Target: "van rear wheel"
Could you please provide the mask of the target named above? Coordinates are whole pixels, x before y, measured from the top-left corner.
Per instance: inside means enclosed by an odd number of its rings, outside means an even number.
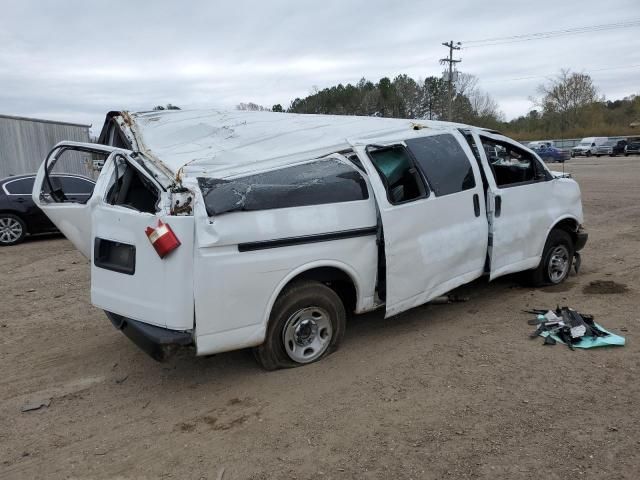
[[[545,245],[540,264],[536,269],[529,272],[529,282],[534,286],[556,285],[564,281],[569,275],[573,261],[574,251],[574,246],[571,236],[565,231],[561,229],[555,229],[550,232]]]
[[[285,289],[277,299],[271,313],[264,343],[254,349],[254,355],[259,364],[267,370],[273,370],[300,366],[320,360],[335,350],[343,338],[346,324],[346,314],[344,306],[340,298],[332,289],[317,281],[306,281],[295,283]]]

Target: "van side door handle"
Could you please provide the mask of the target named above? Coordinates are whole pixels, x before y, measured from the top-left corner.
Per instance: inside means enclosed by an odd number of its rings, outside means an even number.
[[[473,197],[474,211],[476,217],[479,217],[480,215],[480,207],[479,196],[476,192]]]
[[[495,217],[499,217],[501,213],[501,196],[499,195],[498,194],[495,198]]]

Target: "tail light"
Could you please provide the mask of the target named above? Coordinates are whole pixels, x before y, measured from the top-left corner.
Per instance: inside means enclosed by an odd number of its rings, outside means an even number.
[[[146,228],[145,232],[155,250],[161,258],[163,258],[181,245],[181,243],[169,225],[159,220],[155,228],[150,226]]]

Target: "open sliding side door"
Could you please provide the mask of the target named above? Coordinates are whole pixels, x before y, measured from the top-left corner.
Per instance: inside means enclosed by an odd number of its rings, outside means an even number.
[[[483,188],[478,167],[468,146],[459,133],[453,135],[439,131],[427,132],[421,131],[419,137],[415,134],[405,141],[388,146],[373,146],[382,149],[394,148],[398,150],[398,155],[389,155],[384,165],[375,167],[365,146],[356,146],[355,149],[369,177],[375,196],[383,228],[386,269],[386,317],[391,316],[426,302],[482,275],[486,258],[488,233],[484,207],[480,201],[483,194]],[[457,176],[462,180],[466,173],[467,181],[464,187],[438,195],[436,187],[425,180],[437,178],[433,170],[438,166],[406,152],[407,144],[416,141],[423,141],[438,149],[444,145],[446,152],[454,152],[456,164],[465,169]],[[409,168],[404,169],[404,178],[414,174],[419,189],[424,189],[418,194],[404,200],[394,197],[400,186],[388,184],[395,175],[398,164],[409,163]]]

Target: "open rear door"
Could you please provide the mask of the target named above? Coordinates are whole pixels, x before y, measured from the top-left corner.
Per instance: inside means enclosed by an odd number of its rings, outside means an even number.
[[[112,147],[94,144],[71,142],[61,142],[52,150],[39,169],[34,185],[32,196],[34,202],[85,257],[89,258],[91,254],[91,230],[92,226],[91,213],[97,202],[97,196],[92,194],[96,187],[91,191],[76,192],[76,185],[80,183],[66,180],[85,180],[84,185],[91,185],[98,169],[112,158],[116,149]]]
[[[66,236],[91,262],[91,300],[94,306],[127,318],[174,330],[192,330],[194,325],[193,292],[193,244],[194,234],[193,215],[173,215],[170,210],[170,193],[160,180],[147,172],[149,166],[141,156],[119,148],[65,143],[58,145],[41,168],[36,180],[33,195],[35,201]],[[59,188],[51,177],[62,150],[98,158],[102,166],[92,195],[86,202],[74,201],[71,193]],[[178,246],[169,254],[161,256],[152,245],[147,229],[155,229],[161,220],[177,238]]]

